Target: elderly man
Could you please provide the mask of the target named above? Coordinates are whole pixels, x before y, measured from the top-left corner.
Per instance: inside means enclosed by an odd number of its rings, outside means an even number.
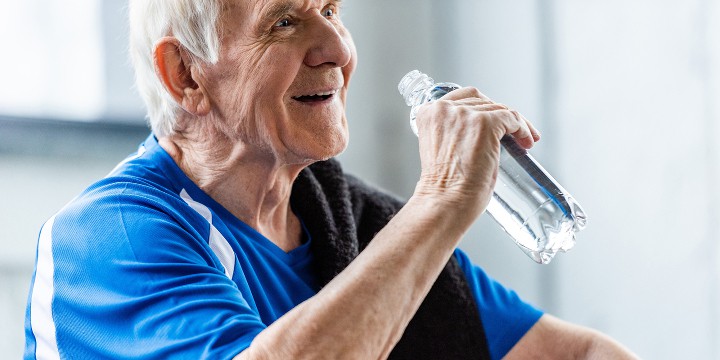
[[[489,100],[474,88],[462,88],[421,109],[418,118],[422,172],[412,197],[404,204],[343,173],[338,163],[330,159],[345,149],[348,133],[344,109],[348,86],[357,59],[352,39],[338,17],[340,0],[131,0],[131,48],[139,90],[146,101],[153,132],[136,154],[125,160],[107,177],[90,187],[43,225],[28,309],[26,358],[119,359],[123,358],[354,359],[403,358],[411,359],[582,358],[633,358],[617,343],[596,332],[542,314],[474,267],[456,246],[466,230],[487,205],[494,185],[501,136],[511,134],[526,149],[540,138],[535,128],[517,113]]]

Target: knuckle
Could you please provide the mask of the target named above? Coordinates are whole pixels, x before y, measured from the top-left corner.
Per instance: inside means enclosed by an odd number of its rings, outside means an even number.
[[[417,116],[419,121],[417,123],[419,127],[430,128],[436,128],[441,127],[450,119],[457,117],[457,106],[452,101],[440,99],[431,103],[423,105],[418,109]]]
[[[479,90],[479,89],[473,86],[468,86],[470,87],[466,87],[466,90],[471,96],[481,98],[479,97],[484,97],[482,93]]]
[[[509,122],[515,125],[520,124],[521,120],[516,112],[512,110],[508,109],[507,111],[504,111],[505,117]]]
[[[457,107],[456,103],[450,100],[445,100],[441,99],[441,100],[436,101],[435,111],[437,115],[445,117],[450,116],[455,114],[457,110],[458,105]]]

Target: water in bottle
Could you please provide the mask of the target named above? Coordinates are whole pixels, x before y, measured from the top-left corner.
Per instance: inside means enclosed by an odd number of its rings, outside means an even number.
[[[492,197],[487,208],[488,212],[512,238],[519,247],[532,259],[538,263],[545,264],[550,263],[558,251],[569,251],[575,244],[575,234],[586,226],[586,214],[575,199],[548,174],[527,151],[518,145],[511,136],[507,135],[501,139],[501,149],[499,169],[496,183]],[[435,83],[433,79],[415,69],[404,76],[398,85],[398,89],[410,108],[410,126],[417,136],[417,129],[415,118],[420,105],[436,100],[451,91],[461,87],[455,83]]]

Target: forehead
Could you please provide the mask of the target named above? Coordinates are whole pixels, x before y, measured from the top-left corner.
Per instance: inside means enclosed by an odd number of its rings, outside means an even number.
[[[304,10],[321,7],[328,0],[225,0],[223,8],[224,15],[233,18],[241,17],[247,20],[256,20],[273,16],[279,16],[285,13],[295,10]]]

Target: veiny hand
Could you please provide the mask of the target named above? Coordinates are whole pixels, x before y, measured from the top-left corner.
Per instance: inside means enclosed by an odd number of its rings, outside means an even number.
[[[474,220],[486,207],[490,200],[497,176],[500,151],[500,139],[507,134],[512,134],[518,144],[528,150],[540,137],[539,132],[520,114],[504,105],[495,103],[473,87],[465,87],[451,92],[435,102],[424,105],[418,110],[417,121],[422,171],[415,195],[420,196],[430,196],[448,201]]]

